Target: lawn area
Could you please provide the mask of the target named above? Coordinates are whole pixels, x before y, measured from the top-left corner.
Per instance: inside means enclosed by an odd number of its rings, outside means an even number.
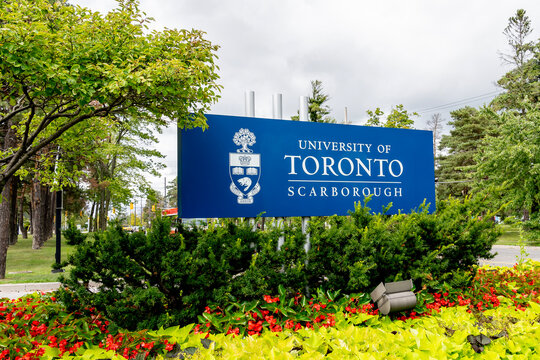
[[[55,261],[56,243],[55,237],[48,240],[40,250],[32,250],[32,238],[29,234],[29,239],[23,239],[20,235],[17,244],[9,247],[7,255],[7,262],[6,279],[0,280],[0,284],[15,283],[48,282],[53,282],[58,281],[59,273],[51,273],[52,265]],[[62,261],[67,260],[68,256],[73,252],[75,247],[67,245],[62,237],[61,255]]]

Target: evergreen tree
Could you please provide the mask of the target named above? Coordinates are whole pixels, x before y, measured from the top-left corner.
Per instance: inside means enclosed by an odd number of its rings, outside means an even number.
[[[309,121],[315,122],[332,123],[336,122],[334,118],[328,115],[332,112],[330,108],[326,103],[331,97],[323,92],[322,82],[318,80],[313,80],[315,81],[311,81],[312,95],[308,97],[308,109]],[[300,120],[299,119],[299,115],[295,115],[290,118],[296,121]]]
[[[485,113],[471,107],[467,107],[450,112],[452,120],[448,124],[453,127],[449,135],[443,135],[441,140],[439,149],[441,154],[438,158],[439,166],[436,170],[436,176],[438,179],[437,194],[440,199],[444,199],[451,195],[457,197],[468,195],[473,185],[474,164],[476,164],[475,157],[478,152],[481,151],[482,143],[487,134],[494,132],[494,119]]]
[[[511,53],[501,53],[501,58],[505,61],[517,67],[523,66],[530,58],[531,52],[533,47],[533,43],[527,41],[527,38],[532,32],[530,20],[524,9],[518,9],[515,16],[509,18],[508,25],[503,32],[511,49]]]
[[[521,9],[517,11],[515,16],[509,18],[509,23],[504,32],[512,52],[501,54],[502,59],[515,67],[503,76],[497,83],[505,92],[494,99],[492,105],[495,110],[516,110],[523,114],[525,113],[527,107],[537,107],[540,94],[539,77],[540,79],[540,42],[534,43],[526,40],[532,31],[529,19],[525,11]]]
[[[168,182],[166,187],[167,191],[167,201],[168,207],[173,208],[178,206],[177,198],[178,194],[177,177],[174,178],[174,179]]]

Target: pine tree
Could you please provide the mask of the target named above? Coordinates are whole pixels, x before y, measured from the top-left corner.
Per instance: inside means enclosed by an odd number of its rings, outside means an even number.
[[[494,119],[472,107],[466,107],[450,112],[452,120],[447,123],[453,127],[449,135],[443,135],[441,140],[439,149],[441,154],[438,158],[439,166],[436,170],[436,175],[438,179],[437,194],[440,199],[444,199],[451,195],[457,197],[465,196],[469,193],[472,187],[475,162],[475,157],[482,147],[482,142],[487,134],[493,133],[495,126]]]
[[[537,106],[540,95],[539,77],[540,79],[540,42],[535,43],[527,41],[527,37],[531,34],[532,30],[529,18],[526,14],[525,10],[519,9],[513,17],[509,18],[509,23],[503,32],[507,38],[508,43],[511,49],[510,53],[502,53],[501,58],[507,63],[513,66],[513,69],[504,75],[497,83],[505,92],[494,99],[491,105],[496,110],[516,110],[523,115],[526,111],[526,108],[531,105]]]
[[[312,94],[308,98],[308,111],[309,121],[315,122],[332,123],[336,122],[334,118],[328,115],[332,112],[331,111],[330,107],[326,104],[330,99],[329,95],[323,93],[322,81],[316,80],[311,81]],[[299,115],[295,115],[290,118],[297,121],[299,120]]]

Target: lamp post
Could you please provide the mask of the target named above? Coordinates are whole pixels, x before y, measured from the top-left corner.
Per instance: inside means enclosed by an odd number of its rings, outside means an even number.
[[[63,191],[59,189],[56,193],[56,213],[55,220],[56,218],[55,225],[56,241],[55,264],[58,265],[61,263],[61,221],[63,206]],[[60,268],[56,268],[52,270],[52,273],[57,273],[65,271]]]

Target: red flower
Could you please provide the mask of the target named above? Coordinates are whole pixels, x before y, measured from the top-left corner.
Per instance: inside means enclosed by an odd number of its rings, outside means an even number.
[[[278,297],[272,298],[272,297],[268,295],[264,295],[263,297],[266,302],[269,303],[279,302],[279,298]]]

